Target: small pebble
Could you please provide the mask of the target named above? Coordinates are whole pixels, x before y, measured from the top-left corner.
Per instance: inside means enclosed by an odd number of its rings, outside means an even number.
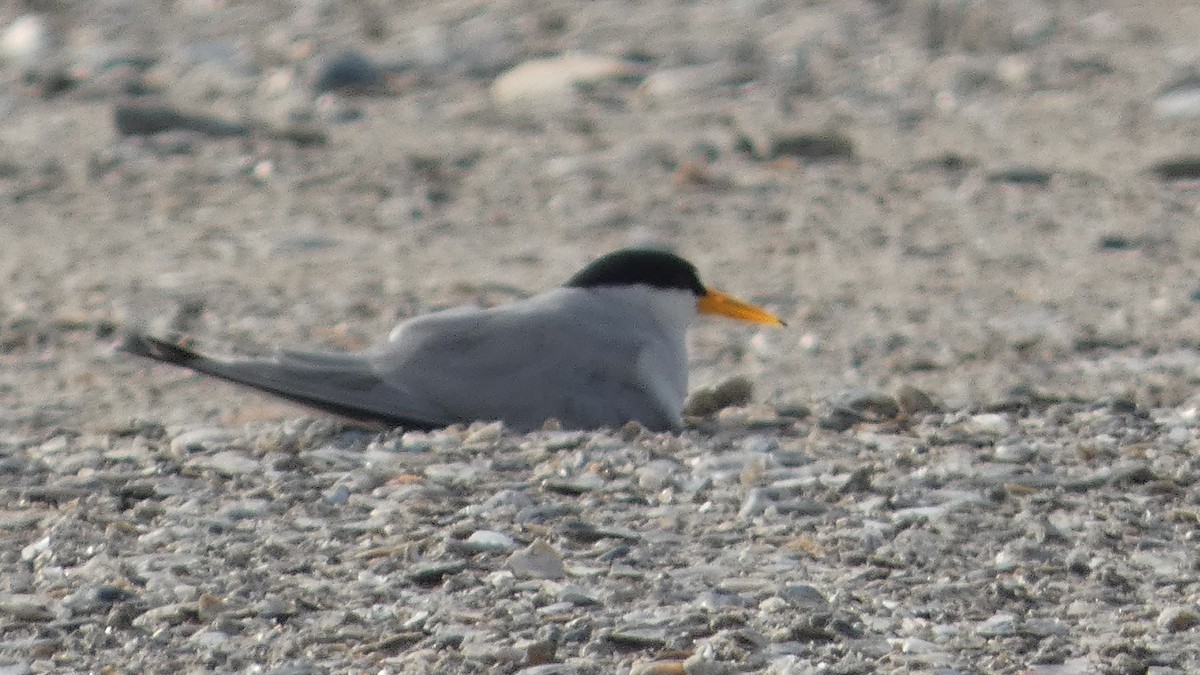
[[[472,546],[481,551],[499,551],[504,552],[511,551],[517,548],[517,543],[509,536],[501,532],[489,530],[478,530],[469,535],[466,541]]]
[[[684,414],[689,416],[704,417],[711,416],[724,409],[730,407],[747,405],[753,399],[753,382],[747,378],[738,376],[730,378],[711,388],[702,388],[693,392],[684,408]]]
[[[217,474],[226,477],[232,477],[257,473],[262,470],[262,463],[244,452],[232,450],[224,450],[211,455],[196,455],[187,460],[187,465],[198,469],[212,471]]]
[[[673,660],[661,660],[636,664],[629,670],[629,675],[686,675],[687,671],[685,669],[683,661]]]
[[[171,452],[178,457],[185,457],[193,453],[217,451],[228,447],[236,437],[232,432],[218,428],[200,428],[181,433],[172,438],[170,445]]]
[[[562,587],[557,596],[560,601],[569,603],[575,606],[595,606],[601,604],[599,600],[580,587],[570,585]]]
[[[515,575],[520,578],[559,579],[564,577],[566,573],[562,554],[543,540],[539,539],[528,547],[512,554],[506,562],[506,566]]]
[[[338,485],[324,493],[323,497],[326,502],[338,506],[345,505],[349,500],[351,493],[350,489],[345,485]]]
[[[31,663],[26,661],[6,661],[0,661],[0,675],[32,675],[34,671]]]
[[[454,561],[452,562],[436,562],[418,567],[408,577],[411,582],[423,586],[440,584],[446,577],[455,575],[466,569],[466,563]]]
[[[41,14],[21,14],[0,32],[0,62],[11,63],[23,68],[29,68],[37,66],[49,56],[51,48],[50,30],[46,20]]]
[[[44,553],[52,551],[52,543],[51,538],[47,536],[36,541],[22,548],[21,553],[21,558],[24,562],[33,560]]]
[[[569,53],[560,56],[531,60],[518,65],[497,77],[491,88],[492,98],[500,107],[528,112],[559,109],[575,104],[577,88],[583,85],[592,85],[625,77],[640,75],[642,69],[631,63],[611,57],[580,53]]]
[[[905,385],[896,393],[896,401],[900,410],[903,414],[911,416],[916,414],[937,412],[939,407],[930,394],[910,385]]]
[[[998,462],[1011,463],[1023,463],[1034,459],[1037,455],[1037,450],[1028,444],[1016,443],[1011,444],[1000,444],[996,446],[993,455],[994,460]]]
[[[631,627],[620,627],[609,634],[607,638],[609,642],[619,647],[629,649],[661,649],[666,643],[666,633],[663,629],[653,628]],[[679,663],[680,670],[683,664]]]
[[[1015,635],[1017,631],[1017,620],[1015,615],[1010,613],[999,613],[979,624],[976,628],[976,633],[983,637],[989,638],[1000,637],[1004,637]]]
[[[1010,433],[1012,426],[1006,415],[997,413],[984,413],[971,416],[963,425],[964,432],[974,437],[1000,438]]]
[[[39,597],[27,595],[9,595],[5,597],[0,595],[0,616],[4,616],[14,621],[26,623],[38,623],[50,621],[55,618],[54,612],[46,601]]]
[[[229,637],[227,634],[219,631],[202,631],[192,636],[192,640],[199,646],[205,648],[214,648],[228,641]]]
[[[124,136],[149,136],[172,131],[190,131],[205,136],[220,138],[248,136],[250,132],[246,126],[211,116],[186,113],[166,106],[146,103],[124,103],[115,105],[113,119],[118,133]]]
[[[355,51],[345,51],[327,60],[322,66],[312,86],[316,92],[338,91],[361,94],[379,91],[384,84],[384,72],[362,53]]]
[[[657,460],[638,469],[637,474],[639,487],[649,492],[658,492],[668,485],[671,481],[672,476],[678,468],[675,463],[667,460]]]
[[[1200,624],[1200,614],[1194,606],[1177,606],[1163,609],[1157,619],[1158,626],[1170,633],[1175,633],[1188,630]]]
[[[1200,118],[1200,76],[1190,76],[1172,83],[1165,87],[1154,100],[1152,106],[1155,115],[1162,119],[1175,120]]]
[[[743,500],[737,515],[741,519],[750,519],[761,515],[772,501],[763,489],[755,488],[748,491],[746,496]]]

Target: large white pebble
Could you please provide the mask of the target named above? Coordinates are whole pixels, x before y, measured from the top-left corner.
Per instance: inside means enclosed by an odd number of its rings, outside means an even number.
[[[526,110],[539,109],[560,109],[574,104],[576,90],[579,86],[598,83],[638,73],[641,69],[634,64],[617,58],[580,53],[568,53],[559,56],[526,61],[501,74],[493,83],[491,93],[494,101],[502,107]]]
[[[16,64],[20,66],[30,66],[46,58],[50,49],[50,35],[46,20],[39,14],[24,14],[15,19],[0,35],[0,61]]]

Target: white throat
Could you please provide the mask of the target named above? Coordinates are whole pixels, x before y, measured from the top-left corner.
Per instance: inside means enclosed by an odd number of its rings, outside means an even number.
[[[628,318],[639,317],[643,336],[647,339],[636,366],[640,373],[640,381],[665,410],[669,410],[676,417],[682,409],[686,398],[688,379],[688,363],[686,347],[687,328],[698,315],[697,298],[694,293],[681,289],[666,289],[644,285],[591,288],[589,292],[602,299],[619,316]]]
[[[615,303],[619,303],[627,306],[629,315],[639,315],[649,317],[656,323],[659,330],[665,333],[682,335],[698,315],[697,298],[692,292],[682,289],[666,289],[638,284],[638,285],[603,287],[590,289],[590,292],[605,296]]]

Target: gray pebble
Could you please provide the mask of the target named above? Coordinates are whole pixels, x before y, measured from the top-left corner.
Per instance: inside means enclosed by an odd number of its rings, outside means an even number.
[[[1013,443],[1009,444],[998,444],[995,448],[993,456],[994,460],[998,462],[1011,463],[1025,463],[1037,457],[1037,450],[1028,444],[1018,443]]]
[[[616,629],[607,635],[607,641],[622,648],[635,649],[661,649],[666,645],[667,639],[666,629],[630,626]]]
[[[809,584],[788,584],[778,589],[778,596],[792,605],[814,608],[822,608],[828,606],[829,600],[818,590]]]
[[[542,539],[538,539],[527,548],[514,552],[506,562],[506,567],[519,578],[559,579],[565,576],[566,571],[561,553]]]
[[[557,597],[560,601],[569,603],[575,606],[597,606],[602,603],[595,597],[580,587],[572,585],[562,586],[558,593]]]
[[[192,636],[191,640],[201,647],[210,649],[226,643],[229,639],[229,635],[219,631],[200,631]]]
[[[737,672],[737,668],[734,664],[717,661],[701,653],[695,653],[683,661],[683,670],[686,675],[727,675]]]
[[[672,478],[678,469],[678,465],[674,462],[667,460],[655,460],[637,470],[638,484],[642,489],[651,492],[658,492],[672,483]]]
[[[1014,614],[1008,613],[998,613],[977,625],[975,632],[980,635],[986,638],[1011,636],[1017,634],[1017,618]]]
[[[1176,606],[1164,608],[1160,613],[1156,621],[1159,627],[1169,632],[1174,633],[1190,629],[1200,624],[1200,612],[1193,606]]]
[[[227,505],[219,512],[222,517],[232,520],[252,520],[264,517],[268,513],[269,501],[262,499],[247,499]]]
[[[262,472],[261,462],[255,459],[245,452],[233,450],[223,450],[211,455],[196,455],[187,460],[188,465],[197,469],[208,470],[225,477],[234,477]]]
[[[385,72],[362,53],[355,51],[345,51],[330,58],[324,63],[312,86],[316,92],[343,91],[354,93],[364,93],[377,92],[383,87]]]
[[[133,625],[153,630],[166,626],[173,626],[199,619],[199,611],[195,602],[179,602],[166,604],[154,607],[134,619]]]
[[[1004,414],[994,413],[984,413],[970,416],[962,425],[963,432],[972,438],[1000,438],[1009,434],[1012,428],[1011,423]]]
[[[719,581],[718,588],[728,592],[742,594],[761,594],[767,592],[773,586],[769,580],[757,577],[728,577]]]
[[[194,453],[217,451],[226,448],[236,436],[227,430],[218,428],[200,428],[181,433],[172,438],[170,446],[172,453],[179,457],[185,457]]]
[[[1165,86],[1155,99],[1152,105],[1155,115],[1163,119],[1194,119],[1200,116],[1200,76],[1192,75]]]
[[[411,582],[423,586],[439,584],[447,577],[458,574],[466,569],[466,564],[458,561],[451,562],[437,562],[417,567],[408,577]]]
[[[25,561],[31,561],[45,554],[52,552],[52,545],[51,538],[47,536],[32,543],[21,549],[21,559]]]
[[[697,389],[691,395],[685,406],[684,414],[691,416],[711,416],[726,408],[736,406],[745,406],[753,400],[753,382],[745,377],[738,376],[727,379],[714,387]]]
[[[558,663],[552,663],[526,667],[516,671],[514,675],[575,675],[581,672],[582,666],[574,664]]]
[[[542,616],[552,616],[567,615],[576,606],[568,601],[561,601],[538,608],[538,613]]]
[[[37,623],[50,621],[55,618],[55,613],[47,601],[37,596],[29,595],[9,595],[0,597],[0,614],[14,621],[29,623]]]
[[[326,491],[322,498],[328,503],[337,506],[345,505],[349,500],[351,493],[350,488],[343,484],[339,484]]]
[[[759,488],[755,488],[748,491],[737,514],[739,519],[750,519],[760,516],[764,512],[771,501],[765,490]]]

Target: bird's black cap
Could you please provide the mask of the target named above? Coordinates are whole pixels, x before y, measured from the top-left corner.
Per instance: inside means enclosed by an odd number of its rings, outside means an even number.
[[[658,288],[690,291],[699,297],[706,295],[707,290],[701,282],[694,266],[679,256],[661,250],[632,248],[612,252],[594,261],[572,277],[567,283],[567,287],[594,288],[640,284]]]

